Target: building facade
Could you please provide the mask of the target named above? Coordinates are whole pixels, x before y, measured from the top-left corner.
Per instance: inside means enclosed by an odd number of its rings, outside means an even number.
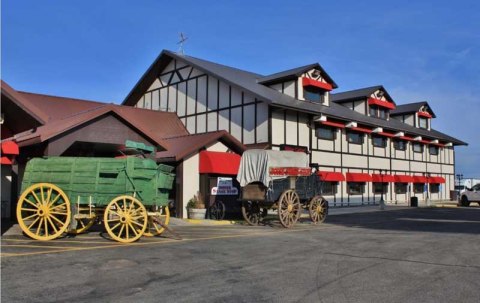
[[[167,51],[163,51],[129,94],[122,104],[147,109],[175,112],[191,134],[225,130],[249,148],[285,149],[309,152],[310,162],[319,164],[319,175],[324,180],[323,193],[333,206],[342,206],[378,203],[381,197],[390,202],[406,202],[415,196],[424,201],[450,199],[450,190],[454,190],[455,168],[454,147],[466,143],[432,129],[432,120],[436,117],[427,102],[397,105],[382,85],[334,94],[331,92],[338,86],[319,64],[313,64],[266,76]]]

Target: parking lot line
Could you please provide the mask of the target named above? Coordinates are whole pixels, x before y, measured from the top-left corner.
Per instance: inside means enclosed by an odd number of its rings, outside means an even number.
[[[69,247],[67,246],[47,246],[37,245],[19,244],[2,244],[2,248],[5,247],[15,247],[32,248],[51,249],[65,249]]]
[[[198,241],[202,241],[220,239],[236,238],[252,236],[257,236],[278,235],[278,234],[312,230],[311,228],[303,228],[305,229],[300,229],[282,230],[270,232],[258,232],[246,234],[227,235],[215,236],[211,237],[189,238],[181,240],[174,240],[174,239],[162,241],[152,241],[137,243],[124,244],[104,245],[100,246],[80,247],[76,247],[66,248],[54,250],[35,252],[15,253],[16,254],[4,255],[2,253],[2,257],[9,257],[7,258],[15,257],[28,256],[46,254],[69,252],[91,250],[111,248],[121,248],[138,246],[159,245],[174,243],[180,243]]]

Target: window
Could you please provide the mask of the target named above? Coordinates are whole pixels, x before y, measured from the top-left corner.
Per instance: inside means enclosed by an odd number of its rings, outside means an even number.
[[[321,139],[330,140],[335,140],[336,138],[336,129],[331,127],[325,126],[320,126],[316,128],[316,134],[317,138]]]
[[[413,152],[419,153],[423,153],[423,145],[419,143],[413,143],[412,146]]]
[[[373,193],[378,194],[386,194],[388,191],[388,183],[373,183]]]
[[[365,183],[355,182],[347,182],[347,193],[350,195],[360,195],[364,193]]]
[[[432,183],[431,185],[430,183],[430,192],[433,193],[439,193],[440,191],[440,184],[436,183]]]
[[[414,183],[414,193],[423,193],[424,191],[425,184],[423,183]]]
[[[398,194],[403,194],[407,193],[408,185],[407,183],[395,183],[395,193]]]
[[[428,119],[423,117],[419,117],[419,127],[425,129],[429,128],[428,127]]]
[[[338,182],[323,182],[322,187],[322,194],[325,195],[335,195],[337,192]]]
[[[386,120],[389,118],[389,110],[384,108],[373,105],[370,105],[369,108],[369,113],[371,117],[374,117]]]
[[[356,144],[363,144],[363,142],[364,134],[355,132],[347,132],[347,140],[349,143]]]
[[[439,148],[436,146],[430,145],[429,147],[429,151],[430,155],[438,155],[439,151]]]
[[[315,87],[307,86],[305,87],[304,88],[304,99],[312,102],[319,103],[323,103],[324,101],[324,91]]]
[[[372,136],[372,138],[373,146],[378,147],[385,148],[387,144],[387,142],[386,138],[378,136]]]
[[[402,150],[402,151],[406,150],[407,143],[405,141],[401,140],[395,140],[394,143],[394,148],[397,150]]]

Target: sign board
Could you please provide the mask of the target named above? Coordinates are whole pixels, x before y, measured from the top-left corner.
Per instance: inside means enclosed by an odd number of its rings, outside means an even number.
[[[211,191],[211,195],[226,196],[231,196],[238,195],[238,190],[237,188],[233,186],[232,178],[224,177],[219,177],[217,181],[217,186],[212,188]]]

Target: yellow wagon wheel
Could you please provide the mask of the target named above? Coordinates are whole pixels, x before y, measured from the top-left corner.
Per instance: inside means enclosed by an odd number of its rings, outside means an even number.
[[[141,202],[132,196],[123,195],[115,198],[110,202],[105,210],[104,217],[104,224],[107,231],[111,238],[119,242],[126,243],[130,243],[139,239],[143,234],[147,226],[147,211]]]
[[[70,230],[69,233],[74,234],[80,234],[85,232],[93,226],[96,221],[97,217],[96,213],[89,211],[91,210],[87,207],[81,207],[74,216],[75,219],[77,223],[76,228],[77,229]]]
[[[148,213],[147,229],[146,230],[144,234],[144,236],[150,237],[159,235],[163,232],[165,228],[160,224],[157,222],[161,222],[163,225],[167,226],[169,223],[170,218],[170,214],[168,206],[162,206],[157,210],[153,210],[154,214]]]
[[[22,230],[25,234],[34,239],[45,241],[55,239],[65,232],[69,225],[71,216],[70,207],[70,202],[67,196],[60,188],[55,185],[47,183],[38,183],[29,187],[23,192],[18,201],[17,208],[17,219]]]

